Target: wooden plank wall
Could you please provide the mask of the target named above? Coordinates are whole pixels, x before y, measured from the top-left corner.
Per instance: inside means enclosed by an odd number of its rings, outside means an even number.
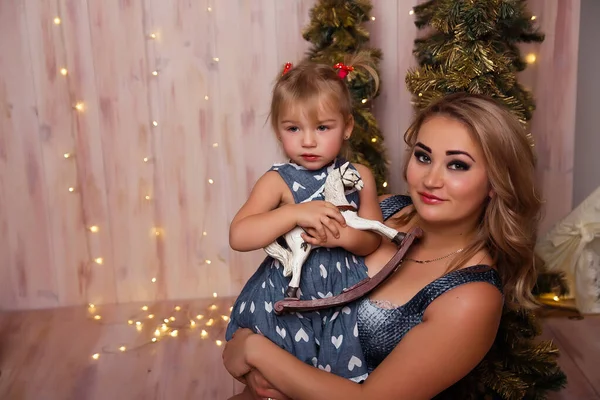
[[[228,246],[228,225],[259,176],[282,157],[266,121],[272,83],[284,62],[300,60],[308,46],[300,35],[314,0],[179,0],[168,2],[157,0],[86,1],[74,0],[0,1],[0,299],[1,309],[30,309],[84,304],[210,297],[214,294],[235,296],[263,257],[261,250],[248,254],[233,253]],[[549,39],[531,51],[539,52],[538,61],[523,77],[541,97],[533,131],[541,144],[541,179],[548,190],[549,225],[571,209],[570,203],[576,78],[579,1],[533,0],[532,5]],[[383,93],[374,106],[391,158],[390,188],[394,192],[404,191],[399,168],[403,157],[402,135],[412,116],[410,97],[405,88],[404,74],[414,63],[411,50],[416,31],[409,11],[416,1],[377,0],[373,11],[374,21],[369,22],[373,45],[383,49],[382,75]]]

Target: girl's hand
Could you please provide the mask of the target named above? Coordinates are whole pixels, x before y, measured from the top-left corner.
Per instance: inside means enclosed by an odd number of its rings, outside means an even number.
[[[291,400],[291,399],[273,387],[264,377],[258,370],[254,369],[245,376],[247,384],[249,388],[257,398],[270,398],[278,400]]]
[[[314,237],[324,242],[327,240],[327,234],[330,233],[335,238],[339,238],[339,230],[336,222],[344,228],[346,225],[345,220],[338,208],[329,202],[323,201],[311,201],[303,203],[295,204],[294,209],[297,221],[297,225],[305,229],[314,229]]]
[[[315,229],[311,228],[304,228],[305,232],[301,235],[304,241],[314,246],[329,247],[343,247],[340,241],[340,235],[336,238],[332,237],[330,232],[326,229],[326,239],[322,240],[318,235],[318,233]],[[342,226],[338,224],[336,220],[332,222],[335,226],[339,233]]]
[[[246,360],[246,342],[248,338],[255,334],[249,329],[242,328],[237,330],[234,334],[232,339],[226,343],[222,356],[224,365],[226,369],[234,378],[238,379],[249,373],[251,371],[251,367]]]

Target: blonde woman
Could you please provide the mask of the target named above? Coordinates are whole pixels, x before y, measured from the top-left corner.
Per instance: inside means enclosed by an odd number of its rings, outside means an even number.
[[[369,375],[362,385],[302,363],[260,335],[241,328],[227,345],[223,354],[226,367],[231,374],[251,386],[242,396],[250,398],[255,395],[281,400],[286,398],[315,400],[350,399],[431,399],[465,377],[485,356],[494,341],[504,307],[532,307],[531,291],[536,275],[534,250],[541,204],[534,182],[534,154],[522,125],[509,111],[490,98],[463,93],[447,96],[420,113],[406,133],[405,140],[410,150],[404,170],[409,196],[392,196],[382,201],[381,206],[387,225],[403,231],[417,224],[424,232],[422,239],[410,249],[399,271],[367,297],[358,301],[358,333]],[[365,259],[369,275],[375,275],[395,252],[396,246],[386,241]]]

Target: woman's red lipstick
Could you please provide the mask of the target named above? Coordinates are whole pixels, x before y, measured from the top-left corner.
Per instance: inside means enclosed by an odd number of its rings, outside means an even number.
[[[424,192],[420,192],[417,194],[419,194],[423,203],[432,205],[437,204],[439,204],[444,201],[444,200],[432,194]]]

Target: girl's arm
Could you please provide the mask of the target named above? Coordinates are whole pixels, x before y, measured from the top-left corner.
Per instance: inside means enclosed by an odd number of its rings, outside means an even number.
[[[321,237],[326,237],[325,228],[329,229],[333,234],[337,234],[338,229],[334,222],[345,224],[344,220],[338,209],[330,203],[316,201],[299,204],[280,205],[283,199],[283,195],[288,188],[284,181],[276,171],[269,171],[260,178],[255,185],[247,201],[238,212],[230,225],[229,240],[231,248],[237,251],[250,251],[263,248],[298,225],[314,228]]]
[[[246,337],[242,352],[249,367],[255,368],[280,391],[293,399],[327,400],[382,399],[406,399],[415,400],[432,398],[468,374],[481,361],[492,345],[499,324],[503,303],[501,293],[490,284],[479,282],[464,285],[442,295],[429,306],[421,323],[412,329],[385,360],[375,370],[362,385],[305,364],[260,335],[251,334]],[[225,354],[225,363],[228,368],[234,364]]]

